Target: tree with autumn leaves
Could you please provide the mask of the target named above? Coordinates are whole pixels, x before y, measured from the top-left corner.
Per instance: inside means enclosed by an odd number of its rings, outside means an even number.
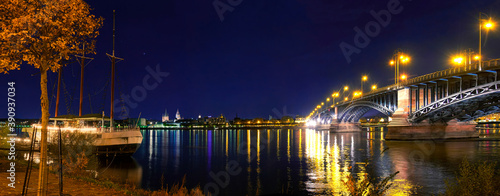
[[[47,162],[47,128],[49,117],[49,106],[47,90],[47,72],[51,71],[56,72],[69,60],[76,55],[94,53],[95,39],[99,34],[98,30],[102,25],[102,18],[98,18],[90,13],[91,7],[82,0],[59,0],[55,1],[45,0],[0,0],[0,72],[7,74],[12,70],[19,70],[22,65],[31,65],[40,70],[41,106],[42,117],[41,142],[41,155],[38,191],[38,195],[47,195],[47,180],[48,175]]]

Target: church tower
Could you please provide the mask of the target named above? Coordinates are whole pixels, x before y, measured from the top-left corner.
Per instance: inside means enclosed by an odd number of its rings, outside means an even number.
[[[169,115],[166,109],[165,108],[165,112],[162,116],[162,122],[168,122],[169,120]]]
[[[181,116],[178,108],[176,115],[176,120],[180,120],[181,118]]]

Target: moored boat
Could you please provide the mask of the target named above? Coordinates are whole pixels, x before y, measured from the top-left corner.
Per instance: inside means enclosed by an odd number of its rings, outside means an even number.
[[[50,135],[57,134],[60,129],[62,133],[69,131],[71,132],[78,131],[84,134],[95,134],[96,138],[93,143],[95,152],[98,155],[131,155],[138,149],[142,142],[142,135],[138,126],[119,126],[111,128],[106,126],[110,124],[110,119],[107,117],[99,117],[99,114],[91,114],[89,115],[84,115],[81,117],[70,115],[66,115],[50,118],[51,123],[48,127],[49,143],[51,138]],[[38,124],[35,124],[30,128],[24,128],[22,132],[28,132],[32,139],[33,128],[40,130],[42,125]],[[40,137],[40,132],[37,132],[36,137],[38,141]]]

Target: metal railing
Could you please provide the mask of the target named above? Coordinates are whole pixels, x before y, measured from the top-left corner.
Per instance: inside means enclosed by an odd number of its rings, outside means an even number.
[[[469,65],[457,67],[435,72],[421,76],[409,79],[401,84],[404,86],[421,83],[423,82],[435,80],[445,77],[449,77],[468,73],[479,72],[478,63],[474,63]],[[481,66],[482,70],[486,70],[496,68],[500,68],[500,59],[495,59],[487,61],[483,61]]]
[[[99,132],[107,133],[114,132],[121,132],[132,131],[139,130],[139,127],[135,126],[125,126],[123,127],[117,127],[113,128],[113,130],[112,131],[110,127],[106,127],[104,128],[98,127],[97,130]]]
[[[478,63],[473,63],[475,64],[471,64],[464,66],[456,67],[427,74],[425,75],[415,77],[402,82],[398,85],[394,84],[383,87],[376,90],[372,90],[362,97],[359,97],[349,101],[344,101],[341,103],[351,102],[355,100],[359,100],[367,98],[385,91],[392,90],[396,90],[403,87],[421,83],[431,81],[437,80],[443,78],[459,75],[470,73],[479,72]],[[481,66],[482,70],[496,69],[500,69],[500,59],[494,59],[487,61],[483,61]]]

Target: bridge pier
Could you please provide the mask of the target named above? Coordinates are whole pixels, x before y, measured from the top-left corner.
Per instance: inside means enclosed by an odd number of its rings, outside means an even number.
[[[388,126],[388,131],[385,137],[386,140],[436,140],[451,139],[472,138],[476,138],[479,136],[477,130],[475,129],[476,125],[475,121],[467,122],[457,122],[455,119],[447,123],[433,123],[423,122],[416,124],[397,126]]]
[[[335,122],[337,123],[332,123],[330,127],[330,132],[336,133],[343,132],[360,132],[362,129],[359,123],[355,123],[345,122],[339,123]]]
[[[430,123],[426,120],[419,123],[412,123],[408,122],[409,112],[411,112],[413,104],[418,104],[418,101],[420,92],[418,92],[413,97],[410,88],[406,88],[398,90],[398,100],[397,98],[398,109],[393,113],[392,120],[387,127],[388,129],[385,139],[388,140],[431,140],[467,138],[478,138],[478,133],[475,128],[477,124],[473,121],[467,122],[459,122],[456,120],[452,120],[446,123]],[[419,109],[416,105],[415,108]]]

